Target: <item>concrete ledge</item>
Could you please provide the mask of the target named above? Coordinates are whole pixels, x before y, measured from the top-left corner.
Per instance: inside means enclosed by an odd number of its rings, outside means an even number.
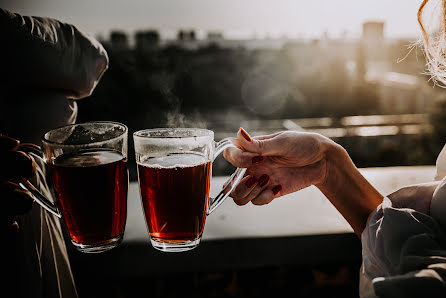
[[[125,244],[111,251],[100,254],[89,255],[75,252],[71,255],[73,270],[84,278],[88,276],[105,278],[109,276],[115,278],[132,278],[145,277],[162,274],[185,272],[200,272],[226,270],[230,269],[235,270],[248,268],[269,267],[285,265],[303,265],[307,266],[338,264],[358,264],[361,260],[361,246],[359,238],[352,233],[344,234],[267,238],[238,239],[226,240],[211,240],[202,242],[197,249],[182,253],[163,253],[152,248],[149,242],[145,243],[132,243],[132,245]]]
[[[202,243],[197,249],[183,253],[164,253],[157,251],[151,247],[141,208],[137,182],[132,182],[129,189],[128,217],[124,241],[120,246],[109,252],[92,255],[69,251],[75,276],[80,274],[85,278],[99,276],[127,277],[138,277],[177,272],[187,272],[206,271],[292,264],[301,265],[330,264],[357,264],[361,259],[361,249],[360,240],[353,234],[349,225],[321,193],[313,187],[282,197],[265,206],[255,206],[251,204],[241,207],[234,204],[231,199],[226,200],[207,220]],[[380,191],[385,195],[405,185],[432,181],[435,171],[433,166],[427,167],[402,167],[361,169],[362,174]],[[217,191],[228,177],[215,177],[212,182],[213,193]]]

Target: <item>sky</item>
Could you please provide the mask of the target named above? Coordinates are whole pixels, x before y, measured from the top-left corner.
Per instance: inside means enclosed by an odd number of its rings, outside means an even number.
[[[0,0],[0,7],[22,14],[52,17],[76,25],[81,29],[94,35],[100,34],[106,36],[110,30],[121,30],[130,33],[142,29],[158,29],[163,37],[173,37],[179,28],[195,29],[199,36],[203,36],[209,31],[222,31],[227,38],[276,37],[286,36],[292,38],[318,38],[325,32],[335,39],[345,33],[347,37],[358,37],[361,31],[361,24],[365,21],[374,20],[385,21],[385,35],[390,38],[409,37],[419,37],[419,30],[416,19],[417,9],[422,0],[253,0],[70,0]]]

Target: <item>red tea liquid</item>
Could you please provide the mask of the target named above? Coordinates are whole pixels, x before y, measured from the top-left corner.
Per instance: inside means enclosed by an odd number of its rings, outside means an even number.
[[[192,154],[175,154],[165,157],[148,159],[138,164],[138,173],[143,209],[148,230],[152,239],[163,242],[182,242],[194,240],[200,237],[204,228],[208,204],[211,172],[211,162],[206,160],[203,156]]]
[[[62,155],[56,158],[50,167],[54,191],[59,203],[62,215],[69,233],[74,242],[85,245],[96,245],[104,243],[116,237],[123,235],[125,226],[127,210],[128,181],[127,160],[120,154],[114,151],[100,151],[96,150],[80,152],[76,155]]]

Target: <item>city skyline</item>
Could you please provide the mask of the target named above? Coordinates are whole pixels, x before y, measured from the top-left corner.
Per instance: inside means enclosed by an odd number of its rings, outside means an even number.
[[[326,33],[333,38],[345,37],[356,38],[360,36],[362,23],[368,21],[385,21],[385,36],[389,38],[418,38],[420,33],[416,19],[416,14],[420,0],[379,0],[375,1],[349,0],[332,1],[328,0],[310,1],[295,0],[267,1],[256,0],[234,1],[201,0],[189,1],[174,0],[162,1],[129,0],[124,4],[118,1],[102,0],[89,1],[85,0],[72,1],[66,0],[41,0],[37,1],[23,0],[1,0],[0,7],[26,15],[34,15],[51,17],[76,25],[81,29],[94,35],[108,35],[111,30],[120,30],[132,35],[137,30],[154,29],[160,32],[162,38],[174,38],[180,28],[186,28],[196,30],[198,38],[204,38],[209,31],[222,32],[226,38],[263,38],[267,37],[310,38],[317,38]]]

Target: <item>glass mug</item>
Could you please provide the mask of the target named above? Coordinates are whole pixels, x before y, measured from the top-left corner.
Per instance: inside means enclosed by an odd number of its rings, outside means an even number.
[[[220,205],[242,178],[246,170],[238,168],[231,177],[230,183],[214,198],[209,198],[212,164],[216,157],[227,148],[233,145],[229,139],[224,139],[218,143],[214,142],[214,132],[206,129],[184,128],[162,128],[137,131],[133,134],[142,207],[150,239],[153,247],[159,250],[167,252],[177,252],[191,250],[199,245],[205,225],[206,216],[210,214]]]
[[[127,160],[128,130],[125,125],[113,122],[88,122],[88,123],[69,125],[54,129],[45,133],[42,138],[42,151],[25,147],[24,151],[48,166],[49,177],[57,202],[54,203],[44,196],[25,178],[19,185],[33,194],[35,200],[44,208],[51,213],[63,219],[72,243],[79,251],[87,253],[96,253],[106,251],[115,247],[122,241],[127,215],[128,177]]]

